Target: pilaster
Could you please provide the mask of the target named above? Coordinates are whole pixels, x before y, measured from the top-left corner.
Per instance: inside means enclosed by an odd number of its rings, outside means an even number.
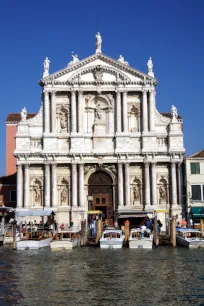
[[[124,203],[123,186],[123,168],[122,163],[118,163],[118,208],[119,210],[124,208]]]
[[[50,164],[46,163],[45,166],[45,180],[44,178],[45,184],[45,193],[44,197],[45,205],[44,204],[45,208],[49,208],[50,206]]]
[[[57,207],[57,170],[56,172],[57,168],[57,166],[54,162],[52,165],[52,207],[55,208]]]
[[[72,174],[71,172],[72,178],[72,207],[75,207],[76,209],[77,205],[77,164],[73,163],[72,164]]]
[[[29,203],[30,187],[30,179],[29,166],[30,165],[26,164],[24,166],[24,208],[29,209]]]
[[[22,169],[22,165],[20,164],[18,165],[17,166],[17,209],[23,207],[23,192],[22,194],[23,186],[23,179],[22,175],[23,175]]]
[[[80,207],[84,207],[84,164],[79,164],[79,205]]]

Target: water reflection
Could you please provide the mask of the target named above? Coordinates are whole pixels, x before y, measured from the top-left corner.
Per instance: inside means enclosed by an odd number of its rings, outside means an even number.
[[[182,248],[173,249],[169,247],[163,247],[149,251],[147,250],[132,250],[128,249],[116,250],[101,250],[97,248],[78,248],[70,252],[65,251],[59,252],[52,252],[48,249],[42,249],[38,251],[28,251],[14,252],[10,249],[2,247],[0,250],[0,297],[0,305],[90,305],[133,305],[142,306],[151,305],[156,306],[163,305],[167,306],[186,305],[204,305],[204,257],[203,250],[190,250]]]

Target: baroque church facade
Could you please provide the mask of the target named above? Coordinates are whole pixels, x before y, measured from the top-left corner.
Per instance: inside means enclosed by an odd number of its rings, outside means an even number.
[[[28,210],[52,209],[56,214],[57,223],[68,223],[72,220],[75,225],[80,225],[81,221],[87,218],[88,209],[102,210],[109,221],[114,217],[124,214],[146,214],[152,217],[153,211],[158,211],[160,220],[165,223],[165,215],[161,211],[167,211],[174,215],[181,215],[183,206],[182,191],[183,186],[182,177],[182,170],[183,156],[185,151],[183,143],[182,120],[173,105],[170,113],[160,113],[156,108],[155,100],[157,80],[154,76],[152,58],[147,62],[148,74],[142,73],[130,66],[121,55],[117,61],[102,53],[102,39],[99,32],[96,36],[96,53],[80,61],[76,55],[72,55],[73,59],[67,67],[53,74],[49,74],[50,61],[46,58],[44,62],[44,73],[40,83],[42,90],[42,104],[39,111],[35,117],[29,119],[25,107],[21,113],[21,120],[18,125],[16,137],[16,148],[14,154],[17,160],[17,211]]]

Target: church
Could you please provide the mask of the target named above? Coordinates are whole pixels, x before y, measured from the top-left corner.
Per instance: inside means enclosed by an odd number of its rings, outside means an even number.
[[[165,226],[168,217],[175,214],[181,218],[184,210],[183,201],[183,180],[182,169],[184,152],[182,118],[178,115],[176,107],[172,106],[170,112],[160,113],[156,107],[156,87],[158,82],[154,75],[152,58],[147,61],[147,73],[143,73],[131,67],[122,55],[116,60],[102,53],[102,36],[97,32],[95,53],[84,59],[80,60],[77,55],[72,54],[72,59],[65,68],[54,73],[50,74],[50,60],[45,58],[43,76],[39,83],[42,89],[42,105],[39,104],[39,111],[34,117],[29,118],[25,107],[21,112],[21,119],[17,126],[15,155],[17,163],[17,211],[34,210],[51,210],[55,212],[55,217],[58,224],[63,223],[67,224],[71,221],[77,226],[86,219],[88,210],[101,210],[110,225],[114,218],[125,216],[147,216],[152,217],[156,211],[159,218]]]

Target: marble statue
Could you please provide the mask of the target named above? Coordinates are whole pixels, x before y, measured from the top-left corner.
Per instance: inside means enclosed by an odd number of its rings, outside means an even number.
[[[44,69],[43,78],[49,75],[49,69],[50,61],[47,56],[46,59],[45,58],[43,65],[44,63]]]
[[[102,53],[102,48],[101,50],[102,46],[102,38],[99,32],[98,32],[95,37],[96,37],[96,53]]]
[[[135,201],[139,202],[140,200],[140,191],[138,185],[135,185],[133,188],[133,197],[134,201]]]
[[[102,118],[102,114],[101,113],[102,109],[101,108],[100,103],[97,103],[95,111],[95,119],[97,120],[101,120]]]
[[[166,203],[166,188],[164,186],[160,186],[159,189],[160,198],[159,201],[160,205],[162,203]]]
[[[41,193],[40,186],[34,186],[35,198],[35,202],[41,202]]]
[[[148,69],[148,75],[152,77],[154,77],[153,66],[152,58],[150,57],[147,63]]]
[[[79,59],[77,54],[74,54],[72,51],[71,55],[72,57],[72,61],[69,62],[68,66],[71,66],[77,63],[78,61],[79,63]]]
[[[25,106],[21,111],[21,119],[22,121],[26,121],[27,116],[27,112]]]
[[[66,115],[63,113],[62,112],[60,119],[60,124],[61,130],[64,130],[62,131],[66,130],[67,126],[67,122]]]
[[[61,203],[63,203],[67,202],[68,198],[68,193],[67,188],[65,185],[63,189],[62,188],[61,197]]]
[[[123,56],[121,54],[118,59],[118,62],[120,62],[124,64],[128,65],[130,64],[126,61],[125,60]]]
[[[177,121],[178,114],[177,109],[173,104],[171,110],[172,120],[173,122]]]

